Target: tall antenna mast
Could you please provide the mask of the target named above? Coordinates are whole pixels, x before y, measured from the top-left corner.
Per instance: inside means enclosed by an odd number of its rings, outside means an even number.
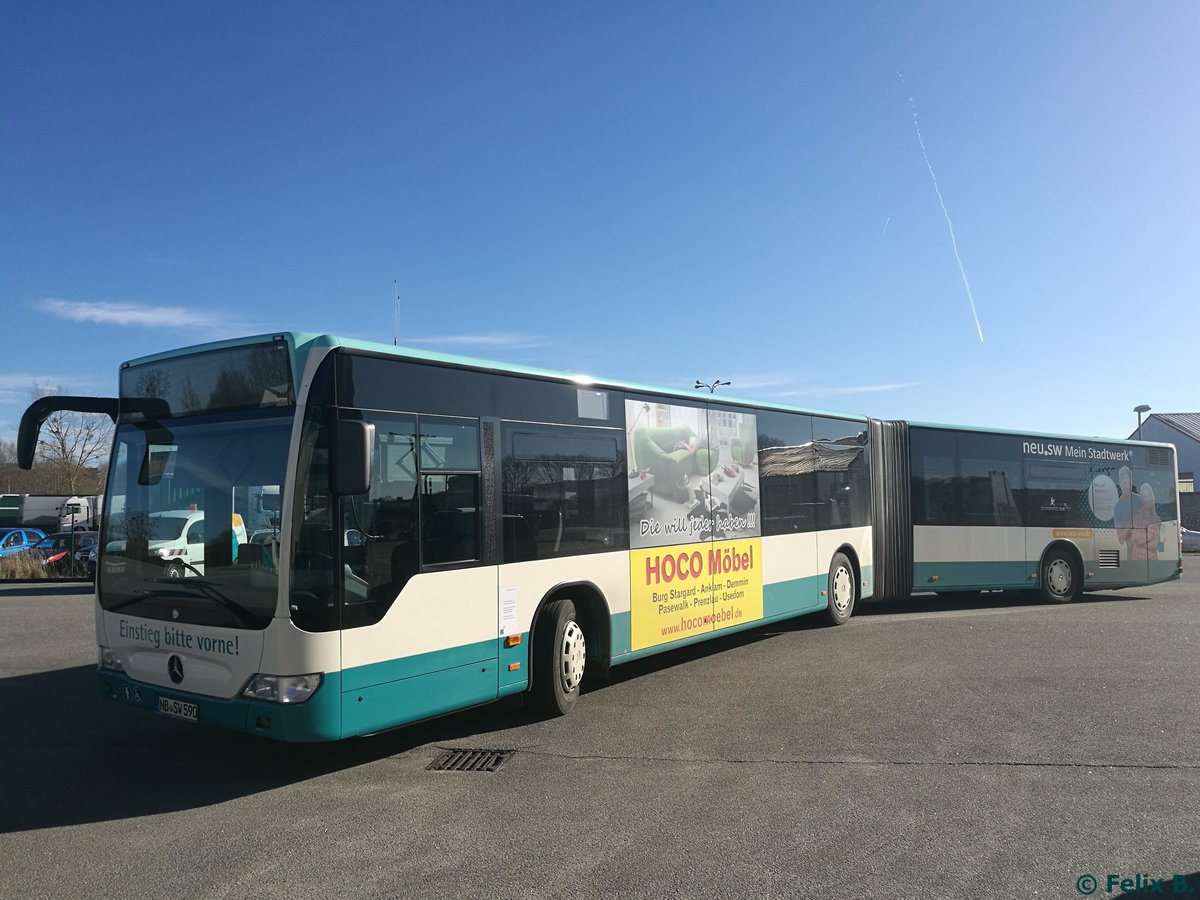
[[[393,345],[398,347],[399,315],[398,284],[398,279],[394,279],[394,334]]]

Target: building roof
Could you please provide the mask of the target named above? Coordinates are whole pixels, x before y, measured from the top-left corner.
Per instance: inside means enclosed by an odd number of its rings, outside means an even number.
[[[1148,418],[1158,420],[1194,440],[1200,441],[1200,413],[1152,413]]]

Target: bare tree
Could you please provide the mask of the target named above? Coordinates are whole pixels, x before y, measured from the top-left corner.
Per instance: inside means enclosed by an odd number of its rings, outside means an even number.
[[[112,434],[111,420],[107,416],[60,411],[50,415],[42,426],[38,444],[37,457],[54,473],[61,488],[72,494],[101,492],[103,488],[105,458],[111,444]],[[61,386],[47,383],[35,383],[31,392],[33,399],[64,393]]]
[[[16,463],[17,458],[15,441],[11,441],[0,438],[0,493],[15,493],[18,489],[14,485],[20,482],[18,475],[20,471]]]

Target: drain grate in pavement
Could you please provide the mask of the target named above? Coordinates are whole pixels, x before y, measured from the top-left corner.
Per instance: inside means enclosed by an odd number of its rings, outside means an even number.
[[[427,771],[482,772],[495,772],[515,751],[509,750],[466,749],[453,749],[443,753],[427,767]]]

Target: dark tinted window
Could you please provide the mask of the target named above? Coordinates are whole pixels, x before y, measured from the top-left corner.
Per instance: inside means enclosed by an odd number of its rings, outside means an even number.
[[[494,408],[495,376],[448,366],[415,363],[386,358],[363,356],[340,352],[337,356],[337,390],[339,406],[448,415],[480,416],[491,415]]]
[[[963,432],[956,435],[959,485],[961,507],[960,524],[1018,526],[1022,524],[1019,498],[1024,482],[1019,440],[1010,436]]]
[[[292,577],[289,598],[292,620],[298,628],[309,631],[326,631],[338,629],[340,621],[340,608],[336,602],[337,584],[335,577],[337,547],[332,506],[333,498],[330,486],[330,424],[334,410],[311,406],[306,413],[300,441],[297,491],[293,511]]]
[[[1019,526],[1023,524],[1022,499],[1025,482],[1025,472],[1020,439],[1014,436],[915,428],[910,431],[912,458],[913,520],[915,524],[969,526]]]
[[[340,406],[450,415],[497,416],[502,418],[584,424],[620,422],[622,394],[578,385],[498,373],[472,371],[451,366],[399,360],[340,351],[337,355],[337,395]]]
[[[507,562],[550,558],[627,548],[627,496],[623,431],[515,423],[502,424],[503,559]]]
[[[812,418],[805,415],[761,411],[757,416],[759,477],[762,515],[762,533],[766,535],[817,530],[819,517],[815,499],[816,485],[812,439]]]
[[[425,567],[476,563],[480,558],[481,510],[479,458],[479,424],[476,420],[377,412],[343,411],[342,416],[361,416],[376,426],[371,489],[365,493],[341,498],[341,517],[335,540],[339,542],[343,584],[343,627],[348,628],[379,622],[411,578]]]
[[[421,479],[421,558],[424,565],[436,565],[474,561],[480,558],[480,492],[478,474],[437,474],[423,473]]]
[[[1025,468],[1026,487],[1024,493],[1025,522],[1032,526],[1055,527],[1077,527],[1091,524],[1088,503],[1091,474],[1087,463],[1048,462],[1030,461]]]
[[[122,368],[120,375],[120,395],[123,400],[150,399],[165,401],[172,417],[242,408],[256,408],[294,404],[289,347],[284,341],[272,343],[216,350]],[[140,417],[136,405],[122,404],[122,421]]]
[[[865,424],[860,422],[795,414],[758,413],[760,482],[764,534],[817,531],[868,525],[870,520],[870,487]]]
[[[959,523],[960,502],[956,474],[956,447],[953,433],[921,428],[911,428],[910,433],[913,523],[919,525],[950,525]]]
[[[441,419],[422,415],[420,427],[420,462],[422,470],[480,470],[480,442],[478,421],[474,419]]]
[[[870,522],[870,488],[865,423],[827,418],[813,417],[814,462],[816,479],[816,495],[818,514],[818,528],[822,530],[864,526]]]
[[[416,416],[377,413],[368,417],[375,425],[372,483],[368,493],[343,498],[340,537],[343,568],[344,628],[378,622],[410,578],[419,571],[417,486],[419,477],[416,459]]]
[[[513,419],[585,424],[600,424],[619,420],[622,395],[577,385],[506,376],[497,376],[495,385],[496,395],[496,414],[503,419]]]

